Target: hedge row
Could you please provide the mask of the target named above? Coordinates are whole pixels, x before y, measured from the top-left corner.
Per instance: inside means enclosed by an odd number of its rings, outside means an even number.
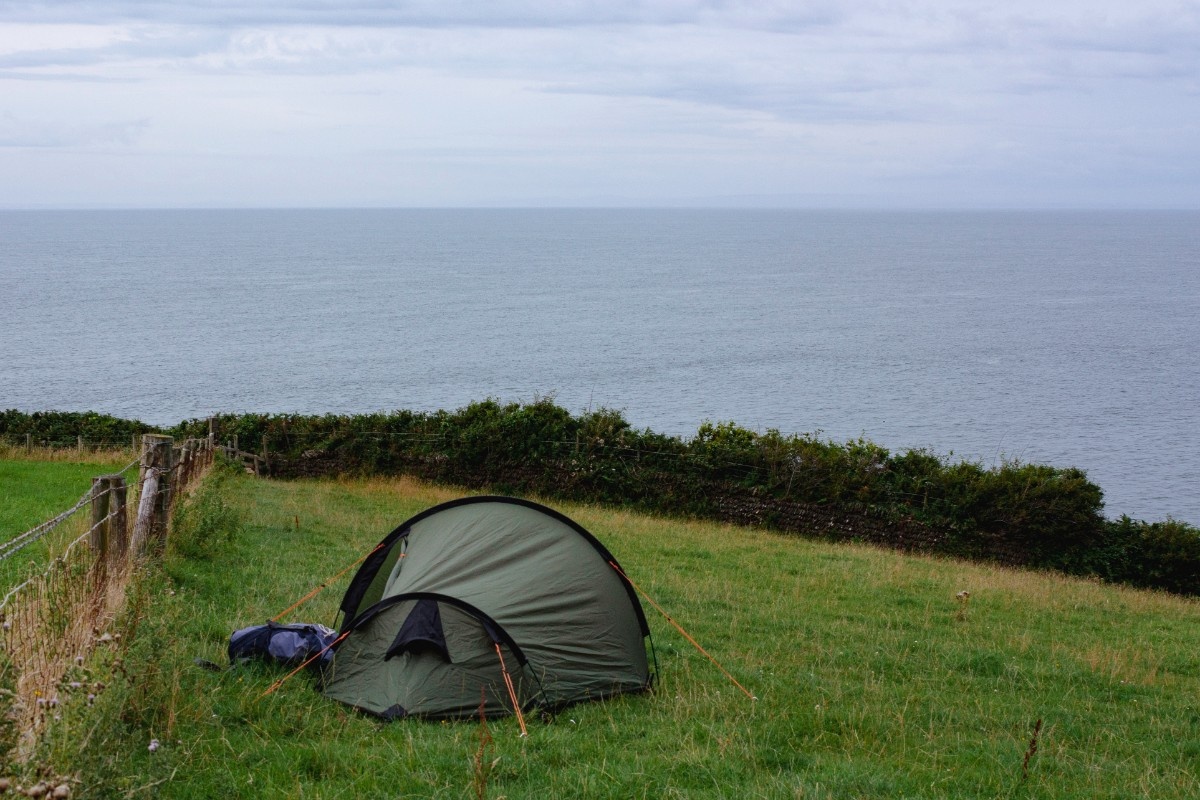
[[[988,469],[971,462],[950,462],[922,449],[895,453],[863,439],[838,444],[812,436],[750,431],[732,423],[704,424],[688,439],[633,428],[618,411],[603,409],[576,416],[548,401],[504,405],[489,399],[458,410],[346,416],[234,415],[216,418],[216,431],[225,440],[236,434],[244,449],[260,450],[265,437],[272,472],[280,476],[403,473],[474,488],[625,506],[655,513],[765,525],[810,536],[860,540],[893,547],[1058,571],[1200,595],[1200,530],[1176,521],[1149,523],[1129,519],[1105,520],[1102,491],[1080,469],[1008,462]],[[177,435],[206,434],[208,420],[180,424]]]
[[[160,432],[156,427],[134,420],[128,420],[94,412],[42,412],[26,413],[14,410],[0,411],[0,442],[15,445],[23,445],[28,435],[32,444],[42,447],[58,447],[75,446],[80,436],[89,444],[122,447],[131,445],[133,435]]]
[[[758,433],[730,423],[705,423],[688,439],[633,428],[618,411],[602,409],[576,416],[548,401],[505,405],[488,399],[454,411],[350,415],[222,415],[211,421],[220,442],[237,437],[242,450],[266,450],[271,474],[281,477],[357,474],[410,474],[434,481],[499,492],[623,506],[654,513],[761,525],[809,536],[857,540],[902,549],[1047,569],[1200,596],[1200,529],[1172,520],[1157,522],[1103,518],[1103,493],[1080,469],[1008,462],[987,469],[973,462],[950,462],[922,449],[895,453],[863,439],[837,443],[805,434]],[[115,428],[120,421],[93,415],[22,415],[0,413],[0,435],[17,423],[66,429],[72,416]],[[165,432],[181,437],[208,435],[210,420],[188,420]]]

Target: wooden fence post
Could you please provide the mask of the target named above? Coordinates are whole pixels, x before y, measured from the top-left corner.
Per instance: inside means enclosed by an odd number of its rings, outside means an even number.
[[[190,486],[193,479],[194,465],[194,441],[190,439],[184,442],[180,452],[180,466],[178,470],[178,488],[182,490]]]
[[[195,481],[201,470],[199,452],[199,444],[198,440],[190,439],[185,444],[184,452],[186,461],[184,470],[186,485],[189,486]]]
[[[110,476],[93,477],[92,486],[92,525],[89,537],[89,544],[93,552],[97,554],[98,558],[103,560],[107,558],[110,538],[110,515],[111,493]]]
[[[161,548],[165,545],[170,516],[176,494],[175,489],[176,480],[175,469],[175,452],[170,437],[166,437],[167,441],[160,447],[160,465],[163,472],[160,486],[159,501],[156,505],[154,536],[156,543],[156,547]]]
[[[139,448],[140,457],[139,464],[139,484],[144,483],[148,473],[152,466],[151,459],[154,442],[151,434],[146,434],[141,437],[141,442]]]
[[[188,485],[189,477],[190,457],[189,442],[185,441],[181,446],[173,450],[174,456],[176,460],[174,473],[175,481],[174,487],[177,493],[184,491]]]
[[[144,493],[150,491],[153,485],[154,495],[149,529],[145,532],[148,539],[153,540],[156,548],[164,545],[171,507],[173,475],[173,437],[153,434],[143,434],[142,441],[141,473]],[[145,497],[140,505],[145,508]],[[139,524],[142,515],[139,508]]]
[[[77,435],[77,452],[82,454],[84,446],[84,440],[82,435]]]
[[[127,516],[126,512],[127,488],[123,477],[119,474],[111,474],[93,478],[92,527],[89,538],[89,545],[100,558],[118,563],[123,559],[127,546]]]
[[[119,474],[109,475],[110,509],[109,541],[110,555],[113,561],[119,564],[124,562],[128,547],[127,496],[127,487],[123,476]]]
[[[30,453],[32,449],[32,434],[26,432],[25,437],[25,445],[26,453]]]
[[[129,543],[129,547],[135,557],[140,556],[145,549],[153,524],[155,503],[157,498],[160,473],[156,468],[148,467],[140,481],[141,489],[138,508]]]

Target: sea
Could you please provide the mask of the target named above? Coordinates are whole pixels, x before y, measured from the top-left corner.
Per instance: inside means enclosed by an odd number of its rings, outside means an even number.
[[[689,438],[705,420],[844,441],[863,437],[895,451],[922,448],[947,458],[993,466],[1009,461],[1079,467],[1104,490],[1107,515],[1200,523],[1200,212],[677,210],[258,210],[0,211],[0,407],[24,410],[92,410],[163,425],[220,412],[336,413],[452,409],[486,398],[523,403],[548,397],[574,413],[600,408],[619,409],[633,426]]]

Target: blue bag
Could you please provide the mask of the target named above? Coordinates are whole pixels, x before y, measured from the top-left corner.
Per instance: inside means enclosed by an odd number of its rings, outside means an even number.
[[[323,625],[311,623],[280,624],[268,622],[263,625],[252,626],[235,631],[229,640],[228,653],[231,664],[242,663],[254,659],[294,667],[321,653],[320,657],[311,663],[309,668],[318,669],[328,665],[333,657],[333,650],[330,646],[337,639],[337,632]]]

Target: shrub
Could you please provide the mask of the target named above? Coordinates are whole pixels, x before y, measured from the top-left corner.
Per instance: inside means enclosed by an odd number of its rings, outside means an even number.
[[[1106,561],[1100,567],[1103,577],[1147,588],[1159,588],[1182,594],[1200,595],[1200,529],[1173,519],[1150,523],[1123,516],[1107,524]]]
[[[127,420],[94,412],[63,412],[51,411],[27,413],[11,409],[0,412],[0,440],[16,444],[22,444],[28,434],[38,446],[63,446],[74,445],[79,437],[92,444],[100,443],[125,447],[131,443],[133,436],[157,432],[161,429],[135,420]]]
[[[173,551],[190,558],[210,558],[226,543],[232,540],[241,529],[241,521],[236,510],[225,502],[223,495],[225,485],[229,477],[238,473],[238,465],[223,459],[218,461],[207,480],[203,481],[194,493],[177,507],[172,522],[170,545]]]

